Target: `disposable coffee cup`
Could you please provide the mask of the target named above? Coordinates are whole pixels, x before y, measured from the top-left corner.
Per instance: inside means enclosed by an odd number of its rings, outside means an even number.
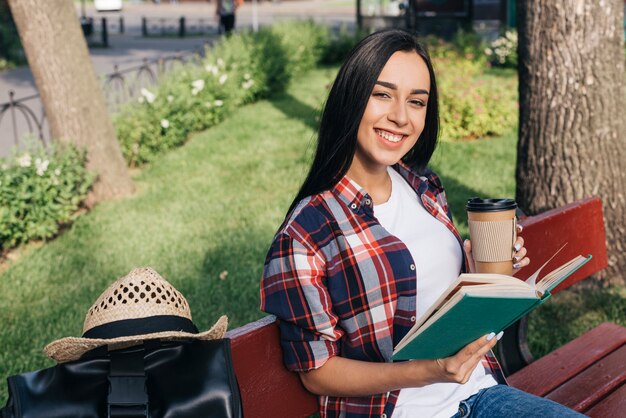
[[[513,268],[514,244],[516,240],[516,218],[515,214],[517,205],[513,199],[491,199],[473,198],[467,201],[466,207],[475,268],[477,273],[492,273],[512,275]]]

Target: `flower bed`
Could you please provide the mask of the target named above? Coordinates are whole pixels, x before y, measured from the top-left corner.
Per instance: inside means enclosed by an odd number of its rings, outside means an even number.
[[[7,249],[34,239],[47,239],[56,235],[63,224],[67,224],[73,220],[95,177],[85,170],[86,154],[73,147],[55,147],[51,150],[44,150],[42,146],[33,145],[29,150],[3,162],[0,168],[0,251]]]

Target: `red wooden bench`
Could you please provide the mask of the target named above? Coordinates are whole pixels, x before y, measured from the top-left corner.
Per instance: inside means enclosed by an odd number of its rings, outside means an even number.
[[[626,409],[626,328],[608,323],[602,324],[551,353],[534,362],[527,347],[525,321],[521,321],[505,332],[505,336],[499,344],[499,355],[510,384],[525,391],[549,398],[586,414],[597,417],[620,416]],[[241,392],[244,414],[248,418],[286,418],[307,417],[317,412],[317,399],[303,387],[297,374],[287,371],[283,366],[278,327],[273,316],[269,316],[231,331],[227,335],[232,341],[232,352],[234,365]],[[542,265],[563,243],[568,242],[567,246],[551,263],[558,265],[579,254],[593,254],[593,259],[554,291],[562,290],[606,267],[607,260],[601,202],[598,198],[589,198],[536,216],[523,218],[519,221],[524,227],[523,233],[533,266]],[[528,271],[519,277],[533,273]]]

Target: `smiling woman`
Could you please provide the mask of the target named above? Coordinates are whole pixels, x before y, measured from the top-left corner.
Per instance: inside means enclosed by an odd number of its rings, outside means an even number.
[[[390,362],[393,349],[417,320],[459,275],[473,266],[470,242],[463,244],[455,227],[441,182],[427,166],[436,146],[439,127],[436,78],[427,52],[410,33],[398,30],[386,30],[370,35],[357,45],[337,74],[322,115],[314,160],[307,176],[269,250],[261,284],[261,309],[279,318],[284,361],[288,369],[298,372],[305,387],[319,396],[320,416],[354,418],[436,416],[529,416],[540,408],[543,416],[580,416],[559,405],[507,387],[491,349],[502,334],[482,336],[449,358]],[[521,267],[528,264],[521,236],[515,244]]]

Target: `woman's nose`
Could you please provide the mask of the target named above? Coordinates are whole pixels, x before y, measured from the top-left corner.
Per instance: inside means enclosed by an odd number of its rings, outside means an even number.
[[[407,110],[404,103],[400,102],[394,102],[389,110],[387,117],[390,121],[400,126],[406,125],[408,119]]]

